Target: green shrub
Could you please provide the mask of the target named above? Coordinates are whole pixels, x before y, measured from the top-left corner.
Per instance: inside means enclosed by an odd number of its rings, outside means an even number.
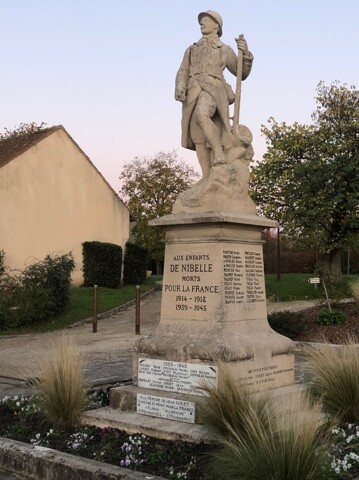
[[[284,311],[274,312],[268,315],[268,320],[270,327],[278,333],[287,337],[293,339],[302,332],[305,327],[305,318],[303,312],[291,312],[287,310]]]
[[[68,304],[70,297],[71,273],[74,267],[73,255],[69,254],[58,256],[46,256],[44,260],[30,265],[17,275],[3,275],[0,286],[0,330],[4,330],[10,327],[18,327],[35,324],[63,312]]]
[[[40,286],[43,290],[48,292],[49,297],[51,300],[49,308],[49,315],[53,316],[63,312],[68,304],[70,298],[71,274],[75,266],[75,264],[71,253],[59,256],[53,256],[47,255],[43,261],[31,265],[26,268],[23,273],[22,284],[23,288],[30,289]]]
[[[322,325],[339,325],[343,324],[346,320],[346,316],[344,312],[342,311],[331,311],[328,309],[321,309],[318,315],[318,322]]]
[[[1,278],[0,285],[0,331],[12,327],[16,327],[20,323],[19,319],[20,315],[19,306],[21,302],[20,297],[21,287],[21,283],[17,277],[10,277],[9,275],[5,275]]]
[[[32,325],[40,322],[51,316],[51,313],[54,306],[54,301],[48,288],[44,288],[42,283],[24,281],[23,273],[18,275],[14,277],[6,276],[2,284],[2,294],[1,299],[5,313],[4,319],[5,327],[19,327],[27,325]]]
[[[321,399],[325,412],[343,421],[351,423],[358,424],[359,420],[359,350],[354,339],[348,338],[346,342],[342,347],[338,347],[327,344],[321,344],[320,346],[307,348],[306,353],[308,364],[308,370],[312,379],[309,386],[309,393],[315,399]]]
[[[121,246],[105,242],[92,241],[92,242],[83,242],[83,264],[84,286],[89,287],[95,285],[110,288],[119,288],[121,281],[122,259],[122,250]]]
[[[146,280],[148,259],[148,252],[146,248],[130,242],[126,242],[126,246],[124,260],[124,284],[130,284],[135,285],[142,284]]]

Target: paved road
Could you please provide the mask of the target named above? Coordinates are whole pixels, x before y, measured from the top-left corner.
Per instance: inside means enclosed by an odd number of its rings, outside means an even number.
[[[131,380],[131,355],[139,336],[135,334],[135,305],[132,304],[99,320],[97,333],[92,333],[92,324],[88,322],[81,322],[70,328],[60,331],[41,334],[30,334],[5,337],[0,337],[0,398],[6,395],[23,394],[30,393],[23,380],[28,375],[36,375],[38,361],[42,362],[51,352],[54,342],[62,335],[73,337],[78,348],[79,353],[85,364],[85,377],[88,384],[93,385],[101,385]],[[161,291],[156,290],[144,297],[141,301],[141,335],[149,335],[160,321]],[[301,310],[312,306],[314,302],[304,301],[295,302],[267,303],[268,312],[282,310]]]

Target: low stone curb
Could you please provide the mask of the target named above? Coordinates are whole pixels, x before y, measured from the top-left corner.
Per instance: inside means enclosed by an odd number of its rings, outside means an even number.
[[[164,478],[144,473],[133,471],[112,465],[65,453],[44,447],[39,447],[0,437],[0,463],[1,467],[9,472],[25,476],[29,480],[127,480],[165,480]]]
[[[126,480],[167,480],[163,477],[160,477],[149,474],[133,471],[112,465],[65,453],[59,452],[55,450],[43,447],[38,447],[6,438],[0,437],[0,466],[9,473],[26,476],[27,480]],[[351,480],[359,480],[358,476]]]

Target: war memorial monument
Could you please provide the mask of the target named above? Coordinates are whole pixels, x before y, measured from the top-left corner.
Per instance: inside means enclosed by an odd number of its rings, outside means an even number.
[[[239,387],[243,385],[253,392],[269,389],[284,393],[294,382],[294,361],[292,341],[274,332],[268,324],[267,316],[262,247],[262,232],[264,228],[278,226],[275,222],[256,215],[256,207],[248,194],[249,166],[254,154],[250,129],[239,123],[241,84],[250,74],[254,58],[243,35],[235,39],[237,53],[221,41],[223,22],[218,12],[208,11],[199,14],[198,19],[202,37],[186,50],[176,77],[175,98],[182,103],[182,146],[195,151],[202,171],[202,178],[177,198],[171,214],[152,221],[154,228],[162,227],[166,232],[165,259],[160,323],[152,335],[140,339],[134,357],[132,386],[118,388],[112,395],[112,406],[147,416],[188,423],[200,422],[200,383],[205,379],[216,383],[221,381],[216,364],[218,359],[225,363]],[[225,80],[223,74],[226,68],[236,77],[235,92]],[[230,116],[230,104],[235,112]]]

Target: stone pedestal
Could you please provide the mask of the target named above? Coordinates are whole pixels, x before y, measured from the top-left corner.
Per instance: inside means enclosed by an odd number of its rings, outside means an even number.
[[[167,371],[169,377],[178,375],[178,363],[212,365],[219,359],[227,363],[236,382],[246,386],[253,392],[290,385],[294,382],[294,358],[292,352],[293,342],[273,331],[268,324],[266,304],[261,233],[264,227],[275,227],[277,223],[255,215],[234,215],[203,213],[195,214],[169,215],[152,221],[153,225],[163,227],[166,231],[166,244],[161,316],[160,324],[154,334],[141,340],[134,360],[133,383],[138,385],[138,366],[141,359],[159,359],[163,361],[177,362],[172,373],[169,365]],[[170,378],[164,379],[164,372],[159,372],[160,377],[168,383],[162,388],[177,392],[179,387],[172,387]],[[156,376],[156,368],[151,368],[152,375]],[[142,382],[140,377],[140,386],[146,386],[146,381]]]
[[[221,381],[217,366],[218,359],[224,362],[230,370],[236,383],[245,386],[254,394],[270,388],[270,396],[282,407],[291,397],[300,395],[301,388],[294,384],[294,369],[293,342],[273,331],[268,324],[267,317],[261,233],[264,227],[277,227],[276,223],[253,214],[186,213],[170,215],[154,220],[153,225],[164,228],[166,232],[166,243],[161,315],[160,324],[151,336],[140,338],[133,360],[133,385],[111,389],[110,408],[88,413],[86,421],[102,426],[106,424],[132,432],[140,432],[162,438],[180,438],[192,441],[208,440],[208,433],[202,423],[202,402],[204,398],[200,387],[203,380],[216,383]]]
[[[198,213],[194,214],[173,214],[155,220],[151,223],[166,230],[166,242],[160,326],[151,335],[140,339],[133,359],[133,386],[112,389],[110,402],[112,408],[140,414],[167,422],[201,423],[201,403],[203,399],[201,384],[204,380],[216,383],[221,381],[218,375],[217,361],[222,360],[230,370],[236,383],[245,386],[254,393],[270,389],[281,397],[293,393],[291,389],[294,383],[294,367],[293,344],[291,340],[274,332],[268,324],[267,317],[261,233],[264,227],[276,227],[276,222],[251,214]]]

